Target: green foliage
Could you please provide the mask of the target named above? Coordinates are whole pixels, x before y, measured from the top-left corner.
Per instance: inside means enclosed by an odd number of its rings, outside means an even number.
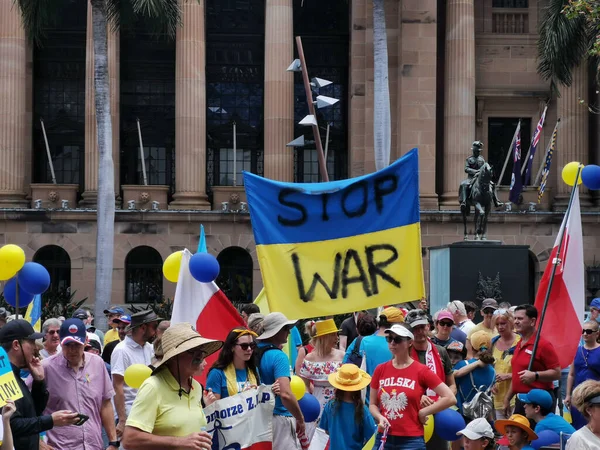
[[[66,318],[72,317],[73,312],[80,307],[87,301],[88,297],[75,301],[75,296],[77,291],[70,292],[70,287],[69,289],[56,291],[50,291],[42,295],[42,322],[49,318],[62,316]]]
[[[540,25],[538,47],[538,72],[545,80],[550,80],[553,88],[557,90],[558,84],[570,86],[572,82],[572,70],[584,61],[590,56],[598,54],[598,32],[599,26],[597,2],[588,0],[549,0]]]
[[[160,317],[170,320],[172,314],[173,306],[173,300],[169,298],[162,297],[160,302],[147,303],[144,307],[137,307],[133,305],[129,305],[128,307],[132,314],[142,311],[152,310]]]
[[[75,300],[76,291],[70,292],[70,288],[66,290],[54,291],[50,291],[42,295],[42,303],[41,322],[42,322],[49,318],[62,316],[66,318],[71,317],[74,311],[82,306],[86,302],[88,298],[86,297],[80,300]],[[15,314],[15,309],[5,301],[3,294],[0,294],[0,306],[6,309],[11,314]],[[24,316],[28,307],[19,308],[19,315]]]

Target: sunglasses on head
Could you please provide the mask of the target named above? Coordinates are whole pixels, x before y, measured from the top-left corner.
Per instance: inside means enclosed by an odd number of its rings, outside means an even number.
[[[393,342],[397,344],[399,344],[405,341],[409,340],[409,339],[404,337],[398,336],[392,336],[388,335],[387,337],[386,335],[386,340],[388,343],[392,343]]]
[[[235,344],[238,345],[244,351],[248,350],[249,348],[253,350],[257,347],[256,343],[252,342],[251,343],[247,343]]]
[[[437,323],[440,324],[438,325],[445,327],[453,327],[453,323],[449,321],[441,321]]]
[[[588,329],[582,329],[582,335],[585,334],[590,335],[595,332],[596,332],[596,330]]]
[[[493,315],[503,315],[507,314],[508,311],[505,309],[499,309],[494,311]]]

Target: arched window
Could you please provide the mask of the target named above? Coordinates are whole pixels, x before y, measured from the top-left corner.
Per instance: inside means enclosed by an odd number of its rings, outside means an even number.
[[[216,281],[217,284],[230,300],[233,303],[251,303],[253,300],[253,291],[252,287],[253,277],[253,263],[252,258],[248,252],[244,249],[239,247],[230,247],[225,249],[218,255],[217,259],[220,265],[220,273]]]
[[[33,261],[39,263],[47,269],[50,275],[51,284],[49,289],[44,293],[44,297],[49,295],[69,297],[71,293],[70,291],[71,281],[71,261],[69,255],[64,249],[55,245],[48,245],[41,248],[34,254]]]
[[[126,303],[153,303],[161,300],[162,296],[162,269],[163,261],[161,256],[154,248],[147,246],[138,246],[130,251],[125,260]]]

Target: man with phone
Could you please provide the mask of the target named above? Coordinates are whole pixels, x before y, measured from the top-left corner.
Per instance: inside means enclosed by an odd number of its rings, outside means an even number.
[[[10,364],[23,397],[15,401],[16,411],[10,419],[15,450],[39,450],[40,444],[39,434],[55,427],[61,427],[72,425],[76,420],[76,414],[66,410],[55,410],[52,414],[42,415],[48,399],[48,393],[45,381],[44,371],[39,358],[35,357],[35,340],[43,337],[43,333],[36,333],[30,323],[21,319],[16,319],[6,324],[0,331],[0,343],[8,355],[9,361],[0,360],[0,364]],[[28,369],[33,379],[30,390],[20,377],[20,369]]]
[[[68,410],[76,413],[72,426],[47,431],[48,444],[55,449],[84,450],[104,450],[102,435],[102,426],[106,429],[109,440],[108,450],[115,450],[119,449],[114,420],[114,412],[111,401],[114,394],[114,390],[103,360],[100,356],[84,351],[87,340],[86,326],[79,318],[67,319],[61,326],[60,333],[62,353],[43,360],[43,364],[49,397],[46,410],[48,414],[58,410]]]

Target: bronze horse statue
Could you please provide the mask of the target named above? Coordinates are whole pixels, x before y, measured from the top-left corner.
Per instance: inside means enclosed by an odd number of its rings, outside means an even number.
[[[478,174],[475,175],[467,198],[466,206],[461,208],[464,227],[464,239],[468,240],[467,223],[467,218],[470,213],[471,206],[474,207],[475,240],[487,240],[486,234],[487,232],[487,222],[493,200],[490,184],[493,174],[492,167],[486,162],[479,170]]]

